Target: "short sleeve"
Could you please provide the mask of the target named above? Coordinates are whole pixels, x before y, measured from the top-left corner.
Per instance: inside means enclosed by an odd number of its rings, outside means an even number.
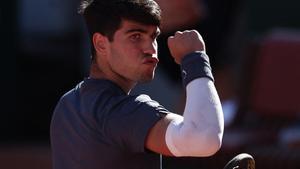
[[[167,110],[157,102],[153,100],[147,95],[140,95],[138,96],[122,96],[125,97],[121,99],[119,98],[114,101],[113,100],[114,104],[110,106],[109,111],[106,116],[104,128],[105,134],[111,141],[122,149],[133,152],[145,152],[145,140],[149,130],[153,127],[155,123],[168,113],[168,110]]]

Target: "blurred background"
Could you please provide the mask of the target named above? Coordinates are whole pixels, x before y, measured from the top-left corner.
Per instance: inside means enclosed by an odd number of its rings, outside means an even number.
[[[196,29],[201,33],[205,41],[216,81],[215,83],[221,99],[225,117],[225,131],[223,145],[220,151],[212,157],[206,158],[165,158],[164,167],[168,169],[221,169],[229,159],[239,153],[246,152],[253,155],[258,169],[300,169],[300,19],[300,0],[266,0],[262,1],[256,0],[157,0],[163,11],[162,34],[159,38],[159,55],[160,61],[155,80],[149,84],[138,85],[131,94],[146,93],[172,111],[179,114],[184,110],[185,94],[181,84],[179,68],[172,60],[166,44],[166,38],[177,30]],[[86,30],[81,17],[77,14],[78,0],[38,0],[13,0],[1,2],[0,10],[1,50],[1,90],[0,147],[0,168],[7,169],[51,169],[51,153],[49,139],[49,127],[53,110],[60,97],[88,75],[90,53]]]

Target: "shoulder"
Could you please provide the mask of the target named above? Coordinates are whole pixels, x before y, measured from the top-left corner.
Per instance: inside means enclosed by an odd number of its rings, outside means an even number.
[[[81,81],[80,83],[78,83],[75,87],[70,90],[66,92],[60,97],[59,102],[60,103],[68,101],[71,101],[75,99],[76,93],[76,92],[80,87],[82,83]]]

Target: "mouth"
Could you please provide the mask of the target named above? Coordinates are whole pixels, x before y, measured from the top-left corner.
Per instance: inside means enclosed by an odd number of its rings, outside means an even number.
[[[152,65],[158,65],[156,64],[160,61],[156,58],[146,58],[143,60],[143,64],[146,64],[149,65],[147,64]]]

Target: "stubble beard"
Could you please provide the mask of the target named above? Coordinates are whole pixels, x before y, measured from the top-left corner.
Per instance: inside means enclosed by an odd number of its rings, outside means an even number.
[[[154,78],[155,75],[156,65],[153,70],[151,72],[147,72],[141,76],[141,77],[138,82],[139,83],[143,83],[141,84],[146,83],[147,83],[151,82]]]

